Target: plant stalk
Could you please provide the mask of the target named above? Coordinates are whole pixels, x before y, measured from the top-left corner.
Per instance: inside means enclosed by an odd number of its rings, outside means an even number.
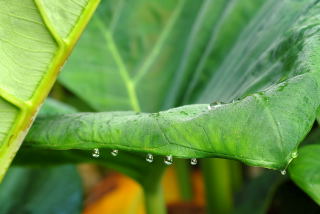
[[[229,160],[230,170],[231,176],[231,180],[233,189],[233,193],[239,192],[241,189],[243,185],[243,179],[242,164],[238,161],[233,160]]]
[[[229,162],[228,160],[222,159],[212,158],[214,159],[206,159],[201,162],[201,166],[204,178],[205,189],[207,204],[207,213],[223,214],[227,214],[232,212],[233,208],[232,184],[231,177]]]
[[[188,201],[192,200],[193,195],[192,188],[191,176],[190,169],[189,165],[186,160],[182,159],[177,159],[175,163],[175,169],[178,183],[179,187],[179,191],[183,201]]]
[[[145,202],[146,213],[149,214],[157,213],[158,214],[166,214],[166,209],[164,197],[163,190],[161,183],[162,182],[157,182],[153,185],[156,185],[152,188],[144,188]]]
[[[147,214],[151,214],[155,213],[160,214],[166,214],[166,207],[162,183],[164,173],[167,167],[163,164],[163,162],[158,160],[153,163],[152,170],[148,173],[146,173],[142,183],[141,184],[143,188],[144,192],[144,196],[145,208]]]

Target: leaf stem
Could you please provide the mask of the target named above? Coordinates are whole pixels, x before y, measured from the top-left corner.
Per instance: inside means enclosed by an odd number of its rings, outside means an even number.
[[[166,210],[163,192],[163,188],[162,187],[161,182],[156,182],[153,188],[144,188],[145,198],[145,203],[146,213],[149,214],[155,213],[160,214],[166,214]]]
[[[205,187],[207,203],[207,213],[226,214],[231,213],[233,208],[232,187],[230,175],[229,161],[224,159],[212,158],[214,159],[206,159],[201,162],[201,166],[204,178]]]
[[[188,201],[192,199],[193,194],[192,189],[190,168],[186,160],[182,159],[177,159],[175,163],[175,169],[179,187],[179,191],[183,200],[186,201]]]
[[[242,187],[243,185],[243,181],[242,164],[240,162],[233,160],[229,160],[230,171],[231,175],[231,181],[234,194],[235,193],[239,191]]]

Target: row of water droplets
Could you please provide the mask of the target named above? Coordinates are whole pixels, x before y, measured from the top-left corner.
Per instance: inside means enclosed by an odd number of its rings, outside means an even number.
[[[173,159],[172,155],[169,155],[164,158],[164,163],[167,165],[171,165],[173,163]],[[225,104],[221,102],[215,102],[213,103],[212,103],[208,106],[208,110],[211,110],[222,105],[223,104]],[[95,148],[92,153],[92,157],[97,158],[101,157],[100,156],[100,152],[98,148]],[[148,163],[152,163],[154,160],[154,159],[153,155],[149,153],[149,154],[146,155],[146,160]],[[198,162],[196,158],[192,158],[190,161],[190,164],[193,165],[197,165],[197,161]],[[118,154],[118,150],[112,150],[111,153],[112,156],[117,156]]]
[[[97,158],[101,157],[100,156],[100,152],[98,148],[95,148],[92,153],[92,157]],[[111,153],[112,156],[117,156],[118,154],[118,150],[112,150]]]
[[[211,110],[218,107],[226,103],[219,102],[215,102],[208,105],[208,110]],[[164,162],[166,165],[170,165],[173,163],[173,159],[172,155],[169,155],[164,158]],[[100,155],[99,149],[97,148],[96,147],[93,151],[92,155],[94,158],[98,158]],[[149,153],[149,154],[146,155],[146,160],[148,163],[152,163],[154,160],[154,159],[153,155]],[[190,161],[191,166],[192,165],[196,165],[197,164],[197,160],[196,158],[192,158]],[[111,153],[112,156],[117,156],[118,154],[118,150],[112,150]],[[298,154],[299,153],[296,152],[292,153],[292,159],[297,158]],[[281,169],[281,174],[284,175],[286,175],[286,169],[282,170]],[[232,103],[236,102],[236,100],[233,100]]]
[[[173,163],[173,159],[172,155],[169,155],[164,158],[164,163],[167,165],[171,165]],[[94,148],[92,153],[92,157],[97,158],[101,157],[100,156],[100,152],[98,148]],[[154,160],[154,159],[153,155],[149,153],[149,154],[146,155],[146,160],[148,163],[152,163]],[[191,166],[192,165],[196,165],[197,164],[197,160],[196,158],[192,158],[190,161]],[[118,150],[112,150],[111,153],[112,156],[117,156],[119,152]]]
[[[167,165],[171,165],[173,163],[173,159],[172,155],[169,155],[164,158],[164,163]],[[92,156],[95,158],[99,158],[100,154],[99,149],[97,148],[95,148],[92,153]],[[148,153],[146,156],[146,160],[148,163],[152,163],[154,160],[154,158],[152,154]],[[190,161],[190,164],[193,165],[197,165],[197,161],[198,162],[196,158],[192,158]],[[112,150],[111,153],[112,156],[117,156],[119,152],[118,150]],[[297,152],[293,152],[291,156],[293,159],[298,157],[298,153]],[[286,169],[280,171],[282,175],[286,175]]]

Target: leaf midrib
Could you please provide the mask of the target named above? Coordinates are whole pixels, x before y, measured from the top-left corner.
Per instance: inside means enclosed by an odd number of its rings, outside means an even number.
[[[110,30],[107,29],[99,18],[93,18],[93,22],[94,20],[103,34],[107,47],[110,51],[119,69],[119,72],[121,77],[125,84],[126,88],[129,98],[131,106],[134,111],[140,112],[141,110],[137,96],[134,84],[131,78],[122,58],[120,54],[113,38]]]
[[[186,2],[185,0],[180,0],[173,14],[160,35],[154,47],[146,57],[146,59],[143,63],[138,70],[137,74],[132,78],[127,68],[115,41],[113,37],[114,30],[112,26],[108,28],[104,24],[100,18],[101,17],[93,17],[93,21],[97,24],[104,37],[107,47],[110,51],[116,64],[119,69],[120,75],[126,87],[127,92],[130,102],[131,107],[134,111],[139,112],[141,111],[141,106],[137,94],[136,87],[146,74],[150,71],[150,67],[152,66],[169,36],[178,18],[181,13],[183,7]]]

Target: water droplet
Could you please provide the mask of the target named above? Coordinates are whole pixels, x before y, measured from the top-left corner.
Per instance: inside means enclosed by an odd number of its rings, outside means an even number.
[[[164,160],[164,162],[166,165],[170,165],[174,162],[173,161],[172,155],[168,155],[170,156],[166,156]]]
[[[220,102],[215,102],[211,103],[208,107],[208,110],[211,110],[222,105],[224,103]]]
[[[146,159],[147,162],[152,163],[153,161],[153,155],[151,154],[147,154]]]
[[[196,165],[197,163],[197,159],[196,158],[192,158],[190,161],[191,166],[192,165]]]
[[[281,174],[284,175],[286,175],[286,170],[281,170]]]
[[[298,151],[297,153],[296,151],[292,153],[291,156],[293,158],[297,158],[298,156]]]
[[[111,153],[112,156],[117,156],[118,154],[118,150],[112,150]]]
[[[100,155],[99,149],[97,148],[95,148],[92,153],[92,155],[94,158],[98,158]]]

